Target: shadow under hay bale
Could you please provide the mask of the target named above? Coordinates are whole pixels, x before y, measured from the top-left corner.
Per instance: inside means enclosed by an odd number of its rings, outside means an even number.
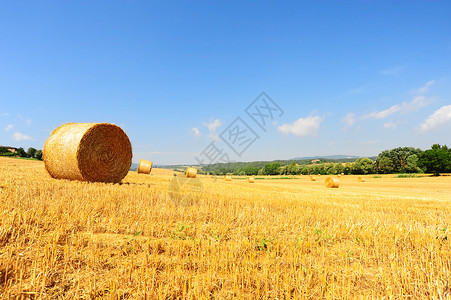
[[[142,159],[141,158],[137,171],[137,173],[150,174],[152,167],[153,163],[154,162]]]
[[[43,153],[43,157],[46,169],[52,178],[88,181],[97,182],[118,183],[126,176],[130,168],[132,161],[132,150],[130,141],[125,132],[119,127],[115,125],[106,123],[69,123],[61,126],[53,131],[44,146]]]
[[[326,177],[325,184],[327,188],[338,188],[340,184],[340,181],[338,179],[330,177],[328,177],[327,179]]]

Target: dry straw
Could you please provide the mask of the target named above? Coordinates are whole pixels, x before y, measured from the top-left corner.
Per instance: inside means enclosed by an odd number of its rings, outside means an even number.
[[[228,175],[224,177],[224,180],[227,181],[232,181],[232,177]]]
[[[255,179],[253,176],[249,176],[248,178],[247,176],[248,183],[254,183]]]
[[[358,182],[365,182],[365,178],[361,177],[358,177]]]
[[[338,188],[340,184],[340,181],[338,179],[330,177],[328,177],[327,179],[326,177],[325,184],[327,188]]]
[[[44,145],[43,154],[46,169],[53,178],[60,179],[81,180],[86,181],[118,183],[126,176],[130,168],[132,161],[132,150],[130,141],[125,132],[119,127],[115,125],[107,123],[69,123],[61,126],[54,130]]]
[[[137,171],[137,173],[150,174],[152,167],[153,163],[154,162],[142,159],[141,158]]]
[[[196,178],[197,174],[197,170],[196,168],[188,167],[186,171],[186,177],[189,178]]]

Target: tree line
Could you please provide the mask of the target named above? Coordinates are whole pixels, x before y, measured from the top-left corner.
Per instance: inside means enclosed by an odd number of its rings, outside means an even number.
[[[318,159],[313,162],[311,160],[295,161],[252,162],[247,163],[243,162],[237,163],[219,163],[202,167],[199,173],[217,175],[224,175],[228,174],[239,175],[312,175],[319,174],[323,175],[346,174],[357,174],[361,175],[370,174],[415,173],[431,173],[435,175],[451,172],[451,149],[445,145],[433,144],[430,149],[424,151],[418,148],[410,147],[400,147],[382,151],[377,157],[371,158],[366,157],[351,161]]]
[[[13,156],[17,157],[34,158],[40,160],[42,160],[42,150],[38,150],[32,147],[28,148],[27,152],[21,147],[16,149],[16,152],[12,152],[5,147],[0,147],[0,156]]]

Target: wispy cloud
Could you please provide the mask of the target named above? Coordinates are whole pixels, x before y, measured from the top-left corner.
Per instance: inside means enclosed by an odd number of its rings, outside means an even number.
[[[323,121],[323,117],[317,116],[312,116],[305,118],[300,118],[292,123],[290,124],[284,124],[278,127],[278,131],[287,136],[290,132],[296,136],[314,136],[317,132],[321,122]]]
[[[15,132],[13,135],[14,140],[17,141],[33,140],[33,138],[31,136],[23,134],[20,132]]]
[[[8,131],[14,127],[12,124],[10,124],[5,127],[5,131]]]
[[[387,129],[396,129],[398,125],[398,123],[391,122],[387,122],[383,124],[384,128]]]
[[[367,141],[360,141],[355,143],[355,144],[368,145],[376,144],[380,142],[380,140],[371,140]]]
[[[191,132],[197,137],[201,137],[202,135],[202,134],[198,128],[196,127],[195,127],[191,129]]]
[[[423,86],[418,89],[417,92],[421,94],[426,93],[435,82],[435,80],[430,80],[432,81],[429,81]]]
[[[374,118],[375,119],[383,119],[401,110],[401,105],[397,105],[394,105],[387,109],[382,111],[375,111],[369,114],[363,116],[362,119]]]
[[[8,113],[0,113],[0,117],[7,117],[11,115]]]
[[[419,131],[421,132],[425,132],[431,130],[451,121],[451,105],[446,105],[448,106],[443,106],[437,110],[427,118],[424,122],[420,124]]]
[[[30,119],[26,119],[28,120],[25,120],[24,124],[25,122],[25,125],[31,125],[32,124],[32,120]]]
[[[403,70],[407,67],[405,66],[394,66],[394,67],[386,69],[380,71],[380,74],[387,76],[392,76],[400,74],[402,70]]]
[[[370,118],[377,119],[384,119],[393,114],[398,113],[406,113],[414,111],[418,111],[419,109],[428,105],[431,103],[431,99],[424,96],[415,96],[411,101],[407,102],[402,102],[404,103],[394,105],[387,109],[380,111],[375,111],[369,114],[363,116],[361,119],[366,119]]]
[[[344,117],[344,118],[339,121],[346,124],[346,126],[344,128],[345,130],[352,126],[355,122],[356,121],[355,117],[355,113],[351,113],[353,112],[349,113]]]
[[[210,121],[210,123],[203,123],[203,126],[207,127],[209,131],[209,133],[207,137],[211,140],[218,140],[219,138],[217,134],[216,136],[216,129],[222,125],[220,119],[215,119],[214,121]]]

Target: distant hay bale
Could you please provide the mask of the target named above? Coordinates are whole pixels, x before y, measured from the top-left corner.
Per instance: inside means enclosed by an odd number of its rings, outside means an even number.
[[[312,181],[316,181],[316,177],[310,176],[310,180]]]
[[[365,178],[363,177],[358,177],[358,182],[365,182]]]
[[[254,183],[255,179],[253,176],[249,176],[247,177],[248,183]]]
[[[188,167],[186,171],[186,177],[189,178],[196,178],[197,174],[197,170],[196,168]]]
[[[342,173],[341,172],[341,176],[344,176],[346,174]]]
[[[137,173],[150,174],[152,167],[153,163],[154,162],[142,159],[141,158],[137,171]]]
[[[224,177],[224,180],[227,181],[232,181],[232,177],[228,175]]]
[[[337,177],[341,177],[343,175],[339,174],[338,173]]]
[[[67,123],[55,129],[45,143],[43,151],[43,158],[47,172],[55,179],[64,179],[101,182],[118,183],[126,176],[130,168],[132,161],[132,150],[130,141],[125,132],[119,127],[115,125],[107,123]]]
[[[328,177],[327,179],[326,177],[325,184],[327,188],[338,188],[340,184],[340,181],[338,179],[330,177]]]

